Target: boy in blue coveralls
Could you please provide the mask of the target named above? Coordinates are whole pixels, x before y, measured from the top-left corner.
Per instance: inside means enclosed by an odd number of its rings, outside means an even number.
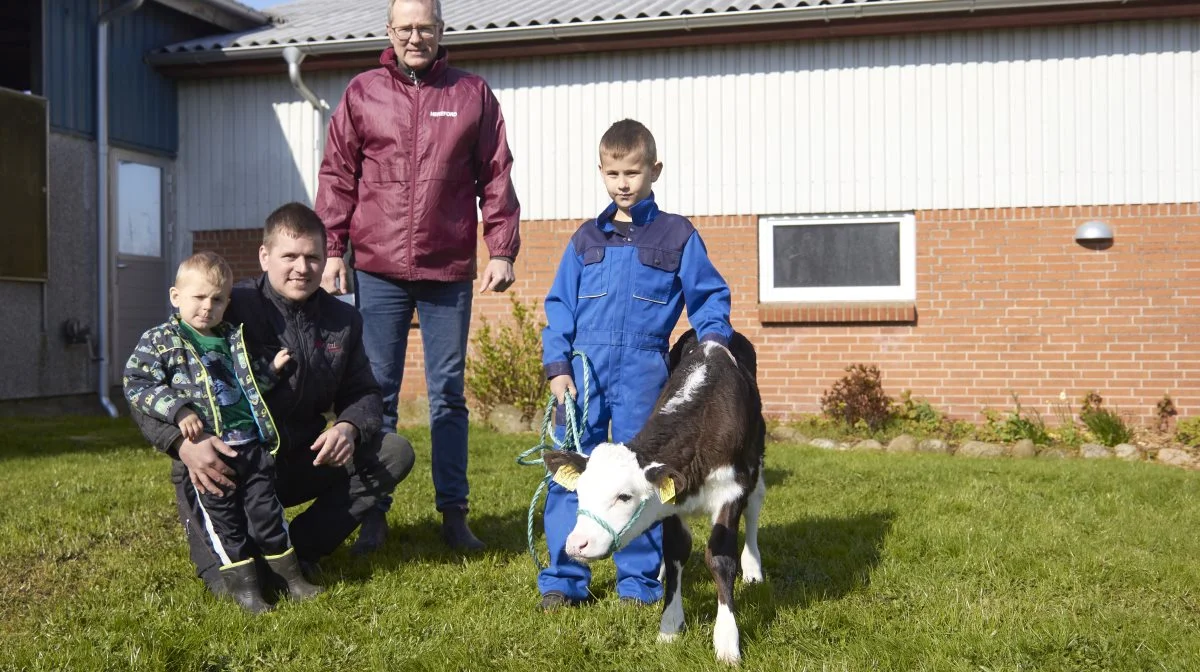
[[[709,259],[703,241],[688,218],[660,211],[651,190],[662,169],[651,132],[641,123],[628,119],[613,124],[599,142],[600,172],[612,202],[598,217],[582,224],[569,242],[544,305],[548,322],[543,334],[543,364],[552,391],[561,407],[567,395],[577,397],[575,382],[583,376],[583,360],[571,356],[576,349],[587,355],[592,367],[587,419],[583,421],[582,451],[588,453],[607,438],[610,420],[613,442],[628,442],[640,431],[668,377],[667,360],[670,335],[686,305],[690,323],[702,341],[716,341],[726,346],[733,332],[730,323],[730,289]],[[576,522],[577,500],[575,493],[550,483],[543,522],[552,560],[537,578],[545,612],[587,601],[590,570],[565,555],[565,540]],[[613,555],[617,571],[617,591],[623,602],[651,603],[662,599],[663,589],[658,577],[662,560],[661,527],[658,523]],[[555,430],[561,439],[564,431],[561,414]]]

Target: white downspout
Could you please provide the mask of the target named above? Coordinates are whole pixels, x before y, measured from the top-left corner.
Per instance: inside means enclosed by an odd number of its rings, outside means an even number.
[[[109,23],[140,8],[145,0],[132,0],[102,13],[98,19],[96,44],[97,52],[96,132],[97,153],[98,267],[97,273],[98,293],[98,356],[97,393],[101,404],[110,417],[118,417],[118,410],[110,398],[108,362],[109,358],[109,290],[110,276],[108,173],[108,54]]]
[[[314,168],[312,178],[314,201],[319,179],[320,166],[323,159],[323,146],[325,137],[324,128],[325,113],[330,109],[328,103],[314,94],[303,81],[300,67],[305,57],[304,53],[298,48],[294,46],[289,46],[283,49],[282,55],[287,64],[289,79],[293,87],[313,108],[317,113],[317,120],[314,144]]]

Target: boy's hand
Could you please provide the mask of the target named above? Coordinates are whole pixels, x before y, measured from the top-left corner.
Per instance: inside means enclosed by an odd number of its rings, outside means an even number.
[[[558,404],[561,405],[565,403],[565,395],[569,394],[572,399],[577,398],[577,391],[574,385],[572,376],[568,374],[565,374],[553,377],[550,381],[550,389]]]
[[[180,429],[183,436],[189,441],[194,442],[203,433],[204,429],[203,424],[196,412],[190,408],[185,408],[179,414],[177,418],[177,424]]]
[[[272,364],[272,370],[275,374],[279,374],[290,360],[290,354],[287,348],[282,348],[276,355]]]

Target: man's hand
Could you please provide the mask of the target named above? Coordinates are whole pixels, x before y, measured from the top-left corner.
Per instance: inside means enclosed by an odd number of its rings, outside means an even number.
[[[512,262],[497,258],[489,261],[482,275],[480,283],[480,292],[503,292],[515,282],[515,276]]]
[[[272,370],[274,374],[279,374],[290,360],[291,359],[290,354],[287,348],[282,348],[276,355],[272,363]]]
[[[573,382],[572,376],[568,374],[565,374],[556,376],[550,380],[550,389],[559,405],[565,404],[565,395],[569,395],[574,400],[577,396],[577,391]]]
[[[348,280],[346,266],[344,260],[340,257],[331,257],[327,258],[321,284],[322,288],[332,295],[342,295],[347,294]]]
[[[195,441],[200,437],[204,430],[203,423],[197,414],[193,409],[185,407],[177,414],[177,424],[182,434],[187,441]]]
[[[310,450],[317,452],[314,462],[314,466],[327,465],[340,467],[349,462],[353,454],[358,436],[358,431],[352,424],[345,422],[339,422],[321,434],[312,445]]]
[[[178,450],[180,460],[187,466],[190,480],[198,492],[218,496],[224,496],[226,490],[232,491],[237,485],[231,479],[235,471],[219,457],[218,453],[231,457],[236,457],[237,453],[220,439],[208,434],[201,434],[198,441],[184,439]]]

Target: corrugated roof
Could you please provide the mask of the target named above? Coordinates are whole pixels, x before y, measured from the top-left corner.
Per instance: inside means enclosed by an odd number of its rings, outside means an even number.
[[[793,0],[770,2],[715,0],[653,0],[635,3],[621,0],[442,0],[447,36],[494,29],[596,23],[612,21],[676,17],[723,13],[739,13],[769,10],[859,5],[863,6],[914,1],[910,0]],[[382,0],[298,0],[270,8],[265,12],[275,20],[274,24],[243,32],[189,41],[168,46],[159,51],[171,53],[294,44],[308,44],[332,41],[385,39],[386,3]]]

